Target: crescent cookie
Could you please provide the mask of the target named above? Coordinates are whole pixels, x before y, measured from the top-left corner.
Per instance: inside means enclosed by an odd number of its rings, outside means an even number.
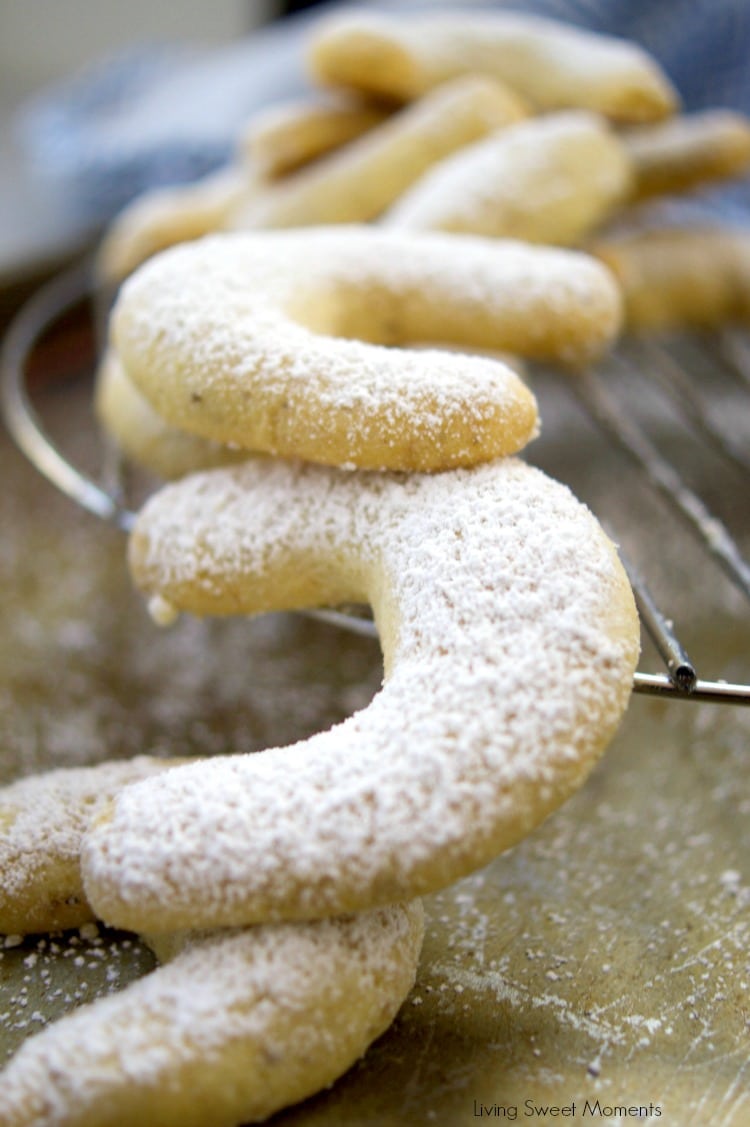
[[[221,228],[229,214],[246,198],[253,195],[257,188],[254,175],[247,169],[231,166],[192,184],[156,189],[139,196],[116,217],[104,238],[97,255],[96,268],[99,282],[107,285],[118,283],[152,255],[175,244],[195,239]]]
[[[104,431],[128,459],[163,480],[174,480],[190,472],[245,460],[253,456],[249,451],[219,443],[181,430],[166,423],[137,389],[127,375],[115,351],[111,348],[106,351],[97,373],[95,404],[98,420]],[[524,364],[518,357],[504,353],[494,355],[524,379],[527,375]]]
[[[686,192],[713,180],[729,178],[744,173],[750,163],[750,124],[744,115],[726,110],[708,110],[703,112],[676,117],[666,122],[623,131],[621,140],[632,162],[634,173],[634,200],[643,200],[658,195]]]
[[[384,13],[348,13],[325,20],[311,41],[307,57],[312,76],[324,84],[343,86],[369,94],[409,101],[451,78],[477,72],[506,83],[540,111],[587,107],[621,122],[655,121],[672,113],[679,101],[676,91],[658,64],[641,48],[630,42],[590,32],[536,16],[505,12],[454,12],[390,16]]]
[[[352,917],[307,924],[268,926],[235,932],[169,937],[155,945],[158,954],[171,956],[169,962],[120,992],[80,1008],[26,1041],[0,1075],[0,1127],[133,1127],[137,1122],[160,1127],[228,1127],[261,1120],[331,1084],[356,1061],[392,1021],[414,982],[423,931],[422,908],[419,903],[389,907]]]
[[[644,332],[674,329],[683,327],[716,328],[730,321],[747,322],[750,318],[750,236],[746,230],[724,227],[676,228],[656,228],[601,240],[592,250],[612,269],[620,284],[625,302],[627,327],[632,331]]]
[[[631,192],[632,166],[617,136],[601,117],[582,111],[568,111],[522,122],[467,146],[435,166],[399,199],[383,220],[387,226],[414,229],[432,229],[497,237],[511,236],[531,242],[564,245],[576,245],[627,199]]]
[[[198,614],[239,614],[366,601],[372,604],[384,655],[385,685],[367,708],[336,727],[290,747],[202,762],[124,789],[84,840],[82,859],[86,894],[103,920],[147,933],[193,926],[221,926],[336,915],[413,897],[447,885],[516,843],[582,783],[615,730],[628,702],[639,645],[639,628],[630,588],[612,546],[590,513],[562,486],[515,458],[439,475],[352,474],[307,464],[261,459],[190,476],[161,490],[143,509],[131,540],[131,566],[137,585],[164,605]]]
[[[434,163],[474,140],[525,116],[526,110],[519,97],[492,80],[479,76],[467,76],[451,82],[397,113],[361,137],[281,181],[274,182],[232,212],[227,221],[227,229],[292,227],[365,222],[378,216]]]
[[[79,857],[81,839],[89,823],[111,799],[114,793],[129,783],[158,774],[186,760],[167,760],[141,756],[132,760],[112,762],[92,767],[62,769],[20,780],[0,789],[0,934],[22,934],[76,927],[94,918],[82,888]]]
[[[140,195],[117,216],[103,238],[97,258],[97,273],[101,282],[113,285],[128,276],[138,265],[162,249],[223,229],[230,215],[256,193],[268,188],[267,180],[292,170],[341,145],[385,120],[386,110],[342,99],[328,103],[294,103],[272,107],[254,115],[238,140],[234,163],[191,184],[150,190]]]
[[[128,375],[168,423],[223,443],[328,464],[411,470],[440,470],[517,451],[536,434],[537,416],[533,395],[506,365],[492,358],[384,347],[428,340],[573,363],[593,358],[607,347],[620,327],[620,294],[608,271],[592,258],[572,252],[462,236],[351,227],[217,236],[172,249],[143,266],[123,287],[113,313],[111,338]]]
[[[265,179],[275,179],[299,168],[312,160],[353,140],[386,121],[391,112],[381,106],[341,96],[324,101],[304,101],[284,103],[272,106],[254,116],[244,130],[238,144],[238,152]]]

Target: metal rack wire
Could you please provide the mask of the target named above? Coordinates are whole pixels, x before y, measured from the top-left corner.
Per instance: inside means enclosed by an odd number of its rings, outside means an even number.
[[[127,531],[135,519],[118,474],[105,473],[98,480],[78,469],[61,453],[36,410],[28,384],[29,363],[42,338],[57,324],[61,317],[88,299],[94,308],[90,270],[85,263],[49,282],[25,305],[9,329],[2,351],[1,403],[8,430],[27,458],[51,483],[89,512]],[[745,597],[750,601],[750,569],[732,535],[609,392],[606,373],[590,370],[565,379],[565,385],[608,441],[622,451],[673,509]],[[750,705],[750,685],[702,679],[638,570],[625,559],[641,620],[665,666],[665,673],[635,673],[634,692],[677,700]],[[750,459],[745,450],[715,425],[685,366],[659,343],[645,339],[619,350],[607,362],[618,369],[637,362],[647,364],[650,374],[699,438],[746,476],[750,473]],[[728,329],[715,340],[716,354],[746,392],[750,391],[750,345],[741,333]],[[374,623],[357,609],[308,611],[315,617],[361,634],[376,636]]]
[[[567,385],[606,438],[627,456],[652,487],[682,519],[688,528],[746,598],[750,601],[750,568],[730,532],[683,479],[678,472],[610,394],[605,381],[597,372],[579,372]],[[750,704],[750,685],[701,680],[666,616],[659,608],[643,578],[627,559],[622,559],[633,588],[641,620],[666,666],[666,675],[636,673],[634,689],[639,692],[696,701]],[[707,416],[697,414],[693,397],[678,396],[678,408],[690,421],[703,440],[715,444],[722,437]],[[692,387],[689,376],[671,355],[659,353],[661,375],[679,373],[680,384]],[[628,365],[622,355],[613,355],[611,364]],[[730,448],[722,445],[722,454],[731,458]],[[675,387],[673,383],[668,390],[674,399]],[[652,363],[649,373],[657,369]]]

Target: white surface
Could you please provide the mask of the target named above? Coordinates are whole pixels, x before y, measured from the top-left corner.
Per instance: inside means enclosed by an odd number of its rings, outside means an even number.
[[[232,42],[273,15],[278,8],[276,0],[185,0],[177,5],[168,0],[130,0],[126,6],[115,0],[14,0],[4,0],[0,8],[0,285],[17,279],[47,261],[53,261],[74,252],[94,230],[81,219],[73,219],[52,184],[44,184],[33,171],[14,131],[14,118],[20,104],[37,91],[72,74],[99,57],[133,44],[157,40],[167,42],[196,42],[210,47]]]

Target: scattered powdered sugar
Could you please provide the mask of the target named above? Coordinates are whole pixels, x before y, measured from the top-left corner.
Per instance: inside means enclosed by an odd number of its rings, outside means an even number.
[[[43,1127],[90,1119],[112,1103],[120,1108],[120,1122],[126,1122],[128,1110],[157,1118],[165,1106],[165,1121],[174,1122],[178,1110],[185,1125],[210,1121],[219,1127],[269,1114],[285,1103],[311,1093],[343,1072],[390,1022],[414,982],[422,935],[422,907],[417,902],[314,924],[266,926],[240,932],[172,937],[163,945],[172,961],[120,992],[77,1010],[26,1042],[3,1072],[0,1123],[27,1122]],[[181,1085],[199,1067],[202,1081],[186,1095]]]
[[[369,906],[447,884],[520,838],[580,784],[615,729],[627,702],[638,649],[638,625],[627,582],[598,524],[569,491],[523,463],[508,459],[473,470],[437,475],[354,474],[259,458],[239,467],[194,476],[162,491],[144,510],[133,540],[133,564],[138,582],[177,607],[202,613],[252,613],[273,607],[371,600],[380,628],[386,674],[385,686],[366,709],[334,728],[288,748],[203,762],[120,792],[111,819],[92,830],[84,849],[85,886],[103,919],[140,930],[323,916]]]
[[[43,935],[15,937],[12,945],[0,945],[0,1068],[25,1041],[65,1014],[125,986],[132,979],[153,969],[154,959],[152,953],[130,935],[105,930],[92,923],[76,930],[56,931]],[[0,1103],[0,1123],[6,1126],[4,1098]],[[5,1095],[4,1074],[0,1070],[0,1091]],[[11,1121],[15,1125],[19,1120],[14,1117]]]

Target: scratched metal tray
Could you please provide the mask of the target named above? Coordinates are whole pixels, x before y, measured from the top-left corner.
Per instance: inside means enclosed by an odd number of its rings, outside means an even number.
[[[747,1078],[750,911],[750,775],[747,769],[750,711],[728,705],[635,694],[620,733],[585,788],[529,838],[482,872],[428,901],[428,932],[417,986],[392,1028],[334,1088],[274,1118],[278,1124],[381,1127],[540,1118],[555,1105],[605,1119],[635,1108],[667,1125],[744,1125],[750,1121]],[[87,514],[49,486],[2,434],[3,488],[0,499],[0,782],[62,764],[83,764],[146,750],[168,754],[252,750],[302,737],[361,707],[377,689],[382,673],[377,643],[322,622],[289,615],[221,622],[181,621],[169,632],[155,630],[127,579],[121,532]],[[645,480],[591,422],[558,379],[544,372],[535,376],[545,433],[528,457],[573,487],[613,529],[705,677],[747,684],[749,616],[741,593]],[[79,1003],[125,984],[152,964],[134,937],[92,928],[52,937],[10,938],[0,950],[0,1056],[9,1053],[30,1033]],[[56,328],[35,360],[34,394],[46,423],[74,463],[95,472],[101,455],[91,414],[92,326],[80,312]],[[704,450],[658,398],[644,370],[611,376],[661,450],[668,450],[747,553],[750,531],[747,483],[734,467]],[[712,393],[731,426],[744,425],[733,385],[713,372]],[[642,669],[659,661],[645,637]]]

